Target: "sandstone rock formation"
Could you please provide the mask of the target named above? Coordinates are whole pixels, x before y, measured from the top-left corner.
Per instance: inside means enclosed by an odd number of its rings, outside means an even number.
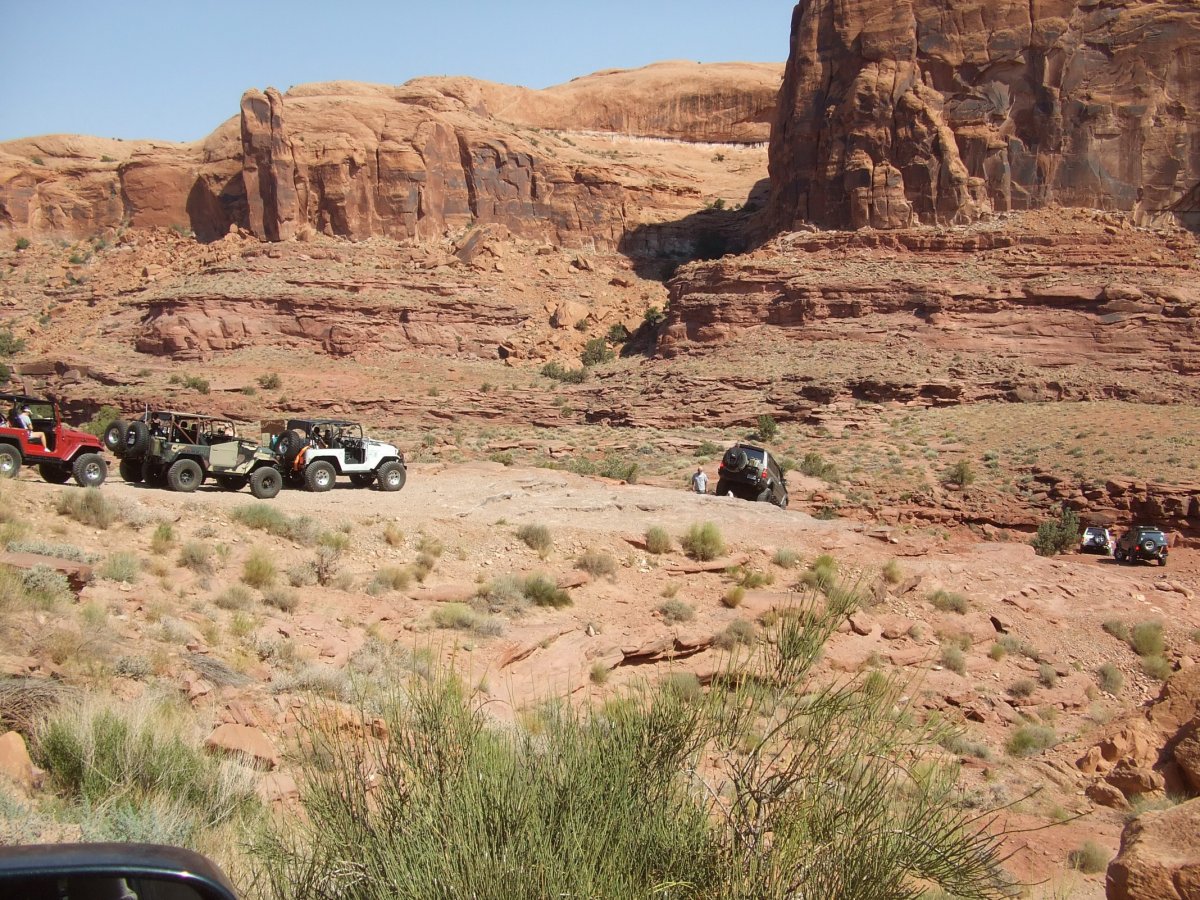
[[[677,190],[661,172],[611,164],[602,152],[585,152],[542,129],[600,131],[677,140],[752,144],[766,141],[781,69],[780,65],[667,63],[636,70],[605,72],[540,92],[465,79],[420,79],[398,87],[344,82],[297,86],[284,95],[273,89],[246,91],[239,115],[196,144],[108,141],[59,135],[0,144],[0,227],[24,235],[92,236],[108,228],[170,226],[212,242],[236,226],[267,242],[304,238],[315,231],[361,241],[372,236],[425,239],[474,224],[502,223],[514,235],[563,246],[613,248],[654,209],[678,218],[702,204],[694,188],[687,207],[676,216]]]
[[[936,0],[801,0],[793,12],[790,53],[770,149],[772,197],[767,221],[773,233],[806,221],[833,228],[897,228],[919,223],[970,221],[984,212],[1034,208],[1050,204],[1128,210],[1150,218],[1182,202],[1200,179],[1200,9],[1190,0],[994,0],[988,3]]]
[[[1119,856],[1110,863],[1107,874],[1106,895],[1110,900],[1190,900],[1200,896],[1200,847],[1196,842],[1196,835],[1200,833],[1200,798],[1169,809],[1143,814],[1132,821],[1123,834]]]

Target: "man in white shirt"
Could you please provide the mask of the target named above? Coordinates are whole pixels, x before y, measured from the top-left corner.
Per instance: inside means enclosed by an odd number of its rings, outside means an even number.
[[[693,491],[697,493],[703,494],[707,493],[707,487],[708,479],[702,467],[698,467],[691,480]]]

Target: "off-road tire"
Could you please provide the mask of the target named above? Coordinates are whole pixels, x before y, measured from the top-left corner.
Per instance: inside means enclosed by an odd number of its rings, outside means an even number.
[[[283,481],[282,473],[269,464],[254,471],[251,475],[249,480],[251,493],[258,499],[271,499],[278,495],[282,487]]]
[[[132,457],[139,457],[144,455],[149,446],[150,440],[150,430],[146,422],[136,421],[129,424],[125,434],[125,456]]]
[[[789,501],[789,496],[786,492],[777,504],[780,509],[787,509]]]
[[[770,488],[765,488],[759,492],[756,497],[756,502],[770,502],[772,499],[772,493]]]
[[[235,474],[220,474],[215,476],[215,480],[220,487],[224,490],[232,492],[237,492],[241,490],[248,484],[249,480],[248,476]]]
[[[125,437],[130,423],[118,418],[109,424],[103,433],[102,440],[105,447],[108,451],[119,457],[124,456],[126,448],[125,443]]]
[[[1165,567],[1167,563],[1167,556],[1168,555],[1164,554],[1158,557],[1158,563],[1160,567]]]
[[[72,474],[76,482],[82,487],[98,487],[103,484],[107,476],[107,463],[99,453],[84,453],[77,457],[72,466]]]
[[[717,496],[726,496],[732,493],[729,484],[723,480],[718,480],[715,492]]]
[[[38,469],[39,473],[43,480],[49,483],[56,484],[64,484],[70,480],[72,474],[69,468],[53,463],[38,463]]]
[[[1119,564],[1125,563],[1126,559],[1126,554],[1124,550],[1118,548],[1114,552],[1113,556],[1115,561]]]
[[[304,471],[304,482],[308,490],[312,492],[323,492],[331,490],[334,486],[336,481],[336,470],[332,464],[324,460],[316,460],[308,465]]]
[[[362,488],[369,488],[374,482],[377,475],[373,472],[350,473],[349,477],[353,485]]]
[[[121,459],[119,465],[119,473],[122,479],[127,483],[142,483],[145,478],[142,461],[138,460],[126,459]]]
[[[294,462],[297,455],[307,444],[308,440],[301,430],[291,429],[280,434],[275,448],[278,455],[283,462],[289,466]]]
[[[18,448],[8,444],[0,444],[0,478],[15,478],[18,476],[22,462],[22,457]]]
[[[194,460],[185,458],[178,460],[170,466],[167,472],[167,483],[171,490],[184,493],[192,492],[202,484],[204,474],[200,465]]]
[[[380,491],[393,492],[401,490],[406,482],[406,468],[398,460],[390,460],[381,464],[377,470],[379,487]]]
[[[725,453],[723,459],[726,469],[732,472],[740,472],[745,468],[748,462],[749,458],[745,451],[738,447],[731,447]]]

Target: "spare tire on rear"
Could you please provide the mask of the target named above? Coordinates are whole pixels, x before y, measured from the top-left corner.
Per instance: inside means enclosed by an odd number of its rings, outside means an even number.
[[[147,423],[140,421],[130,423],[125,433],[125,455],[132,457],[143,456],[149,447],[150,439],[150,431]]]
[[[301,430],[291,429],[280,434],[275,449],[281,460],[289,466],[295,461],[297,454],[307,445],[308,439]]]
[[[105,448],[110,452],[119,457],[125,455],[125,437],[130,423],[118,418],[109,424],[105,430],[102,438]]]
[[[738,447],[730,447],[725,454],[723,460],[726,469],[735,472],[740,471],[747,465],[748,457],[744,450]]]

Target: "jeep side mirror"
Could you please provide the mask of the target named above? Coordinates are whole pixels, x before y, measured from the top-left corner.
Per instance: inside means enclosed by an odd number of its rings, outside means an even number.
[[[9,846],[0,848],[0,895],[11,900],[238,900],[236,892],[220,869],[205,857],[185,849],[160,845],[107,843]]]

